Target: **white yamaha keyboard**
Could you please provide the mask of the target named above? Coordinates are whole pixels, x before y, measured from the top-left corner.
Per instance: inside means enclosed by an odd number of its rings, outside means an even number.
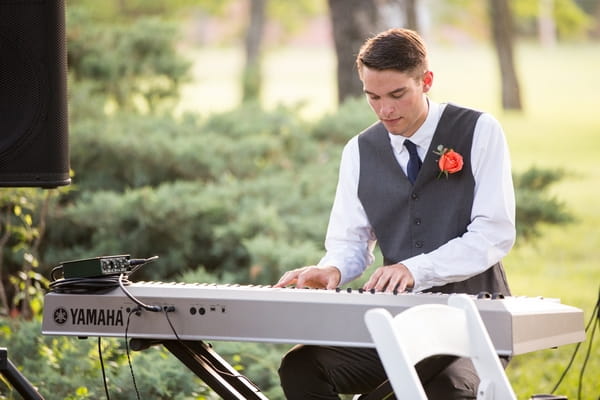
[[[382,307],[396,314],[409,307],[426,303],[447,303],[448,295],[423,293],[415,294],[408,293],[398,294],[301,289],[229,285],[141,282],[126,287],[133,296],[148,305],[173,306],[174,310],[168,314],[172,329],[164,312],[143,311],[131,314],[127,327],[128,315],[137,306],[118,287],[105,294],[65,294],[50,292],[45,297],[42,333],[48,335],[124,337],[139,339],[175,339],[174,329],[181,340],[251,341],[256,342],[374,347],[363,318],[369,308]],[[582,310],[562,304],[558,300],[524,297],[509,297],[502,299],[474,299],[499,355],[514,355],[582,341],[585,339],[583,314]]]

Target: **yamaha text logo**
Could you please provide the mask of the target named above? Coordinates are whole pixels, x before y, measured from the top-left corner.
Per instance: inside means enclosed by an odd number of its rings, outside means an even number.
[[[123,313],[122,309],[103,309],[81,308],[74,308],[66,309],[62,307],[59,307],[54,310],[53,317],[54,322],[59,325],[62,325],[68,322],[73,325],[115,326],[123,326]]]

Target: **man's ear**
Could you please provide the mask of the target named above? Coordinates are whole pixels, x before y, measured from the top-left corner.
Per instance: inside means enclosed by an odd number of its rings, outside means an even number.
[[[428,92],[430,89],[433,83],[433,72],[428,70],[423,74],[423,92]]]

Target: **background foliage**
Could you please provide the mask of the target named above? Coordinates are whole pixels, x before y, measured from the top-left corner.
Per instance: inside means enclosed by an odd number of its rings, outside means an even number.
[[[2,281],[7,290],[0,321],[0,345],[9,348],[9,356],[49,398],[79,399],[104,397],[96,340],[40,336],[41,297],[51,268],[61,261],[110,254],[129,253],[136,257],[160,256],[159,260],[136,274],[135,279],[177,280],[196,282],[273,283],[284,270],[316,262],[322,254],[322,243],[336,182],[339,159],[345,141],[375,120],[363,99],[349,100],[333,111],[307,119],[301,103],[268,107],[254,102],[206,115],[189,111],[180,115],[170,112],[178,101],[178,95],[190,74],[190,62],[177,51],[177,33],[172,24],[153,18],[135,17],[135,23],[116,24],[92,19],[84,7],[69,7],[69,27],[71,159],[75,184],[67,189],[43,192],[35,189],[3,190],[0,204],[2,223]],[[561,188],[571,188],[578,175],[561,167],[565,162],[542,162],[553,148],[535,154],[543,166],[535,165],[528,151],[515,155],[515,184],[517,191],[519,245],[506,262],[514,293],[531,295],[531,281],[554,294],[556,282],[573,282],[574,289],[564,301],[590,311],[599,275],[590,260],[580,257],[581,252],[561,253],[545,265],[545,242],[556,252],[564,239],[552,225],[561,225],[559,231],[572,232],[591,248],[598,244],[580,220],[597,221],[598,216],[584,200],[574,202]],[[131,355],[141,398],[171,399],[216,398],[208,389],[164,350],[156,348]],[[256,383],[272,399],[282,398],[275,368],[287,346],[246,343],[214,343],[216,350]],[[516,357],[508,371],[518,393],[529,395],[553,384],[571,354],[572,345],[555,352],[542,352]],[[118,340],[103,339],[103,357],[113,398],[133,398],[132,385],[124,343]],[[526,150],[536,148],[512,132],[538,138],[534,132],[551,131],[551,114],[537,115],[531,113],[549,126],[523,126],[523,120],[513,115],[502,116],[511,146],[523,143]],[[457,100],[486,105],[480,94],[494,91],[482,85],[494,80],[481,77],[479,87],[465,85]],[[560,389],[575,399],[578,378],[572,374]],[[0,382],[0,398],[17,398],[6,382]],[[586,394],[600,393],[597,383],[586,380]],[[579,134],[591,136],[598,123],[580,127]],[[447,93],[442,85],[432,94],[444,102]],[[563,266],[578,261],[568,276]],[[220,65],[227,65],[226,49],[221,54]],[[456,66],[464,80],[466,66]],[[597,361],[591,372],[600,370]],[[568,58],[558,54],[557,62]],[[550,99],[545,94],[536,101]],[[547,371],[536,371],[543,364]]]

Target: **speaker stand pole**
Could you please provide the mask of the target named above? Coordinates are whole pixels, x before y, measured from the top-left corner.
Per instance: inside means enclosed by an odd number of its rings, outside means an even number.
[[[37,391],[24,375],[23,376],[8,358],[8,352],[6,348],[0,348],[0,372],[25,400],[45,400]]]

